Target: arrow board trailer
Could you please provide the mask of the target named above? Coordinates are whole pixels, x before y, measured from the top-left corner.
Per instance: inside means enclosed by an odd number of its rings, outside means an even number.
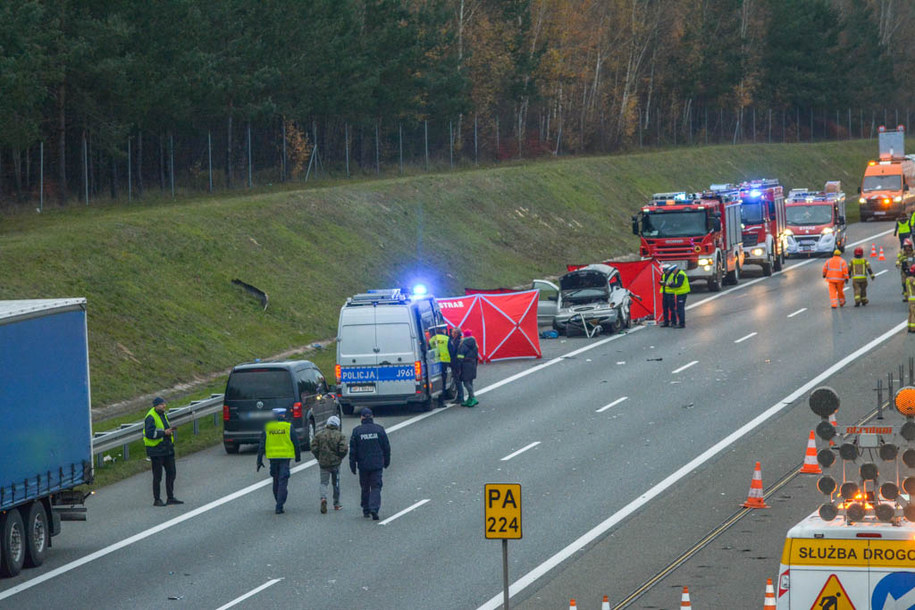
[[[52,537],[60,532],[62,520],[85,520],[85,509],[81,505],[86,496],[75,487],[92,482],[92,455],[89,371],[85,298],[68,299],[0,301],[0,411],[4,438],[0,448],[0,575],[15,576],[23,568],[42,564]]]
[[[779,570],[777,610],[805,610],[825,608],[867,610],[909,609],[915,607],[915,523],[904,520],[893,523],[884,523],[876,520],[847,524],[843,518],[825,522],[816,512],[788,530]]]

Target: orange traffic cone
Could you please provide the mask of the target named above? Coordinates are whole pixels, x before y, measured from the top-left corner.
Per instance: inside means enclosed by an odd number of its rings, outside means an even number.
[[[609,599],[607,595],[605,595],[604,594],[602,603],[601,610],[610,610],[610,606]]]
[[[684,586],[682,591],[681,602],[680,606],[681,610],[685,608],[691,608],[691,604],[690,599],[688,587]]]
[[[577,606],[574,598],[573,597],[570,601],[569,610],[576,610]]]
[[[873,258],[877,256],[876,245],[872,243],[872,247],[871,251],[870,256],[871,257]]]
[[[880,247],[879,252],[878,260],[880,261],[884,261],[886,260],[883,247]]]
[[[811,429],[809,436],[808,442],[805,455],[804,462],[799,472],[807,474],[822,474],[822,470],[817,461],[817,452],[815,440],[814,431]]]
[[[767,581],[765,593],[764,610],[767,608],[775,608],[777,607],[774,589],[773,584],[771,578],[767,578]]]
[[[763,492],[763,487],[761,475],[761,467],[760,462],[756,462],[747,500],[741,505],[746,508],[770,508],[764,503]]]
[[[828,420],[831,425],[838,430],[838,427],[835,415],[835,413],[831,414],[830,413]],[[831,447],[836,445],[834,439],[830,439],[829,444]]]

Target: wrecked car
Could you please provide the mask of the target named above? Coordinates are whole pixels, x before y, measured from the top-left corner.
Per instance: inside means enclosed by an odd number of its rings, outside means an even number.
[[[632,298],[629,290],[624,287],[618,270],[606,264],[591,264],[569,272],[559,278],[559,286],[547,280],[535,280],[532,287],[541,292],[538,304],[538,322],[551,324],[554,329],[563,334],[570,335],[583,334],[590,337],[603,333],[615,333],[631,325],[630,303]]]

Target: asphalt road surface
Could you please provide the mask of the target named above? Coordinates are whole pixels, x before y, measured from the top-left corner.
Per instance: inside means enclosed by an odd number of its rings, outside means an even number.
[[[603,594],[618,604],[737,511],[746,497],[755,460],[762,461],[765,486],[800,466],[808,433],[817,421],[805,403],[811,389],[824,384],[835,386],[844,400],[839,423],[861,416],[874,407],[873,383],[913,353],[903,327],[906,313],[893,260],[896,249],[887,224],[852,225],[848,240],[884,245],[890,260],[872,263],[880,276],[871,285],[869,307],[840,309],[830,310],[819,261],[790,261],[785,271],[766,279],[750,268],[738,287],[714,295],[699,288],[689,297],[686,330],[640,327],[622,336],[543,341],[543,360],[506,362],[480,367],[478,408],[452,407],[420,415],[394,410],[375,414],[391,435],[392,465],[385,473],[380,523],[361,518],[357,477],[343,472],[343,511],[319,514],[317,466],[309,459],[295,467],[285,515],[274,515],[268,476],[256,472],[253,452],[229,457],[218,447],[179,460],[176,494],[188,503],[181,507],[153,508],[148,473],[103,489],[89,501],[89,522],[66,524],[44,565],[0,582],[0,607],[206,608],[249,607],[483,609],[501,606],[501,548],[483,537],[483,484],[514,481],[522,485],[524,539],[508,543],[513,608],[565,608],[574,597],[582,610],[599,607]],[[766,577],[775,577],[785,530],[818,506],[813,479],[797,478],[770,499],[772,509],[750,513],[630,604],[639,608],[678,608],[680,588],[689,584],[694,605],[710,608],[761,607]],[[349,431],[357,420],[347,417],[343,425]]]

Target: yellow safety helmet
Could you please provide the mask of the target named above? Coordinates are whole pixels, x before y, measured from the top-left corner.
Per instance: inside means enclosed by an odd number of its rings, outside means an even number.
[[[835,249],[837,250],[834,250],[834,256],[840,256],[842,254],[840,250],[839,249]]]

